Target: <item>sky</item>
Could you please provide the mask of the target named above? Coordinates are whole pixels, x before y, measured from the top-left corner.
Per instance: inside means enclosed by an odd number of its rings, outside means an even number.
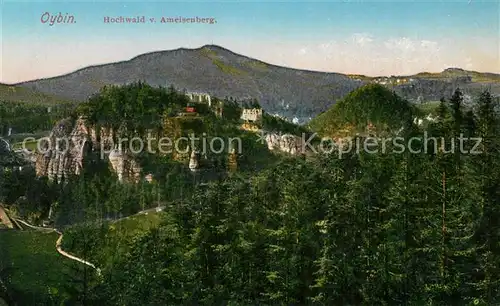
[[[277,65],[310,70],[371,75],[407,75],[424,71],[438,72],[450,67],[457,67],[470,70],[500,73],[500,0],[412,1],[351,1],[347,0],[329,1],[115,1],[38,1],[0,0],[0,82],[13,83],[65,74],[87,66],[126,60],[147,52],[184,48],[196,48],[208,44],[216,44],[238,53]],[[161,18],[214,18],[214,23],[183,23],[161,22]],[[105,23],[106,16],[114,19],[120,17],[144,16],[145,23]],[[65,22],[57,23],[58,14]]]

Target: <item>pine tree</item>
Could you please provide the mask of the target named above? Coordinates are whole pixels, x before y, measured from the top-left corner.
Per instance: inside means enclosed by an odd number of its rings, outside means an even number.
[[[477,287],[480,294],[480,301],[490,305],[500,303],[500,282],[496,276],[500,273],[500,246],[497,244],[500,239],[500,180],[499,145],[498,139],[499,121],[495,104],[490,93],[486,91],[480,94],[478,112],[478,128],[481,138],[481,154],[476,157],[477,170],[477,174],[480,178],[481,190],[481,225],[476,234],[477,243],[480,248],[478,252],[480,264]]]

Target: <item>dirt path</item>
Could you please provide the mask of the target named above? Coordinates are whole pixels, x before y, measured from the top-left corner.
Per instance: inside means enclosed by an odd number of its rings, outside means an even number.
[[[34,226],[24,221],[19,219],[14,219],[18,222],[19,222],[24,225],[35,230],[46,232],[55,232],[60,235],[56,242],[56,249],[58,253],[72,260],[77,261],[91,267],[97,271],[98,275],[102,274],[101,273],[100,269],[95,266],[94,264],[72,255],[64,251],[61,246],[63,237],[63,235],[61,232],[54,228],[50,228],[40,227]]]
[[[101,270],[91,263],[68,253],[63,250],[61,246],[62,245],[63,233],[55,228],[40,227],[32,225],[20,219],[12,219],[12,221],[21,223],[25,226],[35,230],[49,233],[52,232],[56,232],[59,236],[56,242],[56,248],[57,252],[63,256],[72,260],[77,261],[91,267],[97,271],[98,275],[101,275]],[[162,211],[166,206],[159,206],[161,207],[147,209],[139,212],[133,215],[121,218],[113,221],[113,222],[117,222],[134,216]]]

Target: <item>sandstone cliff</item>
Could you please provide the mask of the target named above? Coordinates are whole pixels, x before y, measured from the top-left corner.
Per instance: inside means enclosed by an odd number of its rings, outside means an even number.
[[[295,135],[287,134],[269,133],[265,135],[265,140],[270,151],[278,151],[288,153],[292,155],[300,155],[305,153],[303,147],[304,140],[300,137]]]
[[[112,129],[102,127],[96,132],[96,128],[89,125],[85,118],[81,117],[75,121],[68,119],[60,121],[53,129],[48,137],[40,142],[40,147],[38,152],[36,152],[36,172],[38,176],[46,176],[51,180],[61,182],[63,178],[73,175],[80,174],[85,160],[91,152],[101,150],[101,155],[109,161],[111,167],[117,174],[120,181],[137,181],[140,177],[141,170],[137,162],[131,157],[124,153],[117,153],[116,150],[112,150],[114,133]]]

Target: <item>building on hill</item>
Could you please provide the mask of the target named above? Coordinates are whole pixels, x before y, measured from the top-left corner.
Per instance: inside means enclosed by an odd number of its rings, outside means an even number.
[[[209,107],[211,107],[211,97],[210,95],[206,93],[189,92],[185,94],[190,100],[191,102],[198,103],[204,103],[208,104]]]
[[[188,105],[186,107],[185,112],[188,113],[196,113],[196,108],[194,104],[195,103],[188,103]]]
[[[258,108],[254,108],[252,109],[243,109],[241,117],[241,119],[246,121],[249,122],[257,122],[261,121],[263,113],[262,109]]]

